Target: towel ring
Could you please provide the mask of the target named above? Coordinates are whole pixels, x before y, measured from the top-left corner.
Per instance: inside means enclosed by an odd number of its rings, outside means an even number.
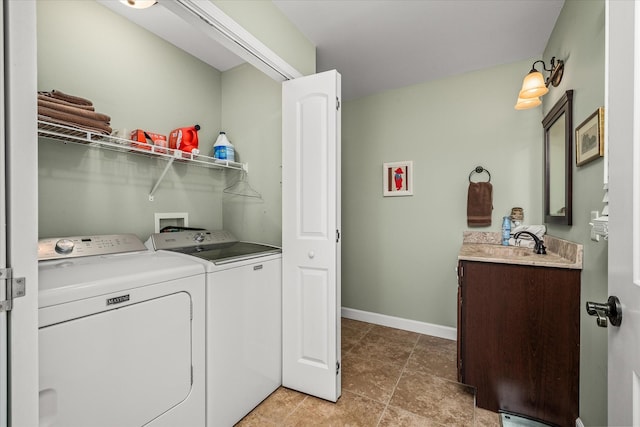
[[[477,166],[475,169],[470,172],[469,177],[469,182],[473,182],[471,180],[472,175],[475,173],[479,174],[485,172],[487,173],[488,177],[489,177],[487,182],[490,182],[491,180],[491,175],[489,171],[481,166]]]

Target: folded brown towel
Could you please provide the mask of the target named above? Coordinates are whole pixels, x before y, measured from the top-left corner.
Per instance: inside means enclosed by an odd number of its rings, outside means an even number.
[[[38,114],[64,121],[70,124],[82,125],[83,126],[98,129],[109,134],[112,132],[112,128],[105,122],[83,117],[73,114],[71,114],[39,105],[38,108]]]
[[[469,227],[476,227],[491,226],[492,204],[492,185],[488,182],[470,182],[468,191],[467,208],[467,222]]]
[[[89,106],[93,105],[91,101],[87,99],[76,96],[70,95],[57,90],[51,91],[51,96],[75,104]]]
[[[83,110],[94,111],[94,107],[91,105],[82,105],[76,104],[53,97],[49,92],[38,92],[38,100],[45,100],[54,103],[73,107],[83,109]]]
[[[86,110],[72,106],[64,105],[53,102],[47,101],[49,100],[38,99],[38,105],[60,111],[65,113],[77,115],[81,117],[104,122],[109,123],[111,119],[108,115]]]
[[[47,123],[56,124],[65,126],[69,128],[77,129],[77,133],[68,129],[63,130],[64,135],[71,135],[85,137],[87,131],[91,132],[98,135],[110,135],[111,132],[104,129],[100,129],[91,127],[56,119],[45,115],[38,114],[38,121],[39,119],[38,127],[43,129],[47,128]],[[95,137],[98,139],[101,137],[97,136]]]

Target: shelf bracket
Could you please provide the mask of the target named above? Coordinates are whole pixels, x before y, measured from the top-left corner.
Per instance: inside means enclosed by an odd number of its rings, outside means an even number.
[[[150,202],[154,202],[154,195],[161,182],[165,176],[172,164],[176,158],[176,156],[174,156],[168,160],[167,164],[154,185],[151,190],[148,196]],[[177,150],[176,151],[176,155],[177,155],[181,155],[181,151]]]

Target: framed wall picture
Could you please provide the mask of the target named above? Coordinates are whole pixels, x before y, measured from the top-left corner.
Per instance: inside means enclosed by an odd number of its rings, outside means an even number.
[[[404,161],[402,162],[397,162],[383,163],[383,196],[413,196],[413,161]]]
[[[576,165],[581,166],[591,161],[604,155],[604,108],[600,107],[576,128]]]

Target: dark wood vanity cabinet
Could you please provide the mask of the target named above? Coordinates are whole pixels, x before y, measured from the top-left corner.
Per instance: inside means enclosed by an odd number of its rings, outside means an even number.
[[[523,415],[560,426],[574,426],[578,415],[579,379],[580,295],[580,270],[522,265],[501,264],[461,260],[458,266],[458,373],[460,382],[476,387],[476,406],[497,412],[503,410]]]

